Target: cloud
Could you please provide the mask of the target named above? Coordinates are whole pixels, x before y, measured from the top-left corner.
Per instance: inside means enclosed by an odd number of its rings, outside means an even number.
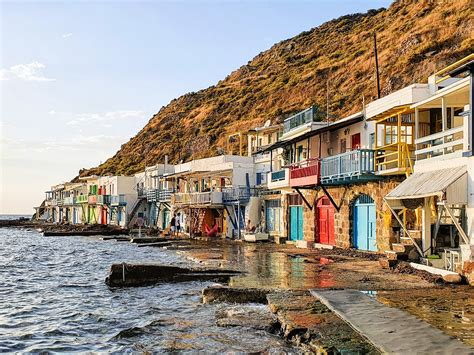
[[[141,118],[147,114],[143,111],[123,110],[117,111],[112,111],[104,113],[85,113],[75,114],[72,120],[67,122],[68,125],[77,125],[88,122],[100,122],[104,125],[110,127],[110,122],[127,119],[134,118]],[[52,114],[56,113],[56,111],[52,110]]]
[[[65,38],[67,38],[72,36],[74,34],[72,33],[65,33],[60,37]]]
[[[44,64],[37,62],[33,62],[28,64],[20,64],[12,66],[7,69],[0,69],[0,80],[18,79],[28,81],[39,81],[43,82],[48,81],[54,81],[57,79],[48,78],[43,75],[43,70],[46,66]]]

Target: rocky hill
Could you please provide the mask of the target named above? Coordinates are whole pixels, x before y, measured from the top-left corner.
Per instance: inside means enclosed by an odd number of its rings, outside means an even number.
[[[371,10],[363,14],[355,14],[344,16],[276,44],[247,63],[213,86],[198,92],[190,93],[173,100],[152,117],[146,126],[111,158],[96,168],[80,171],[81,175],[110,173],[117,174],[131,174],[157,162],[163,162],[165,154],[169,156],[171,162],[215,155],[225,144],[228,134],[249,129],[270,119],[274,122],[280,122],[286,117],[313,104],[319,104],[325,111],[327,84],[329,89],[329,110],[332,118],[343,117],[361,109],[363,97],[367,103],[375,98],[376,92],[373,52],[373,32],[377,32],[382,93],[384,95],[414,82],[423,82],[436,70],[472,52],[474,47],[474,23],[470,0],[398,0],[387,9]]]

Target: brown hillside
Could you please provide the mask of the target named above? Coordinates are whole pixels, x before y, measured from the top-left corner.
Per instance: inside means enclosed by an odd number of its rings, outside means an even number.
[[[434,71],[472,52],[474,47],[474,26],[470,0],[414,1],[396,1],[387,9],[371,10],[364,14],[348,15],[328,22],[318,27],[276,44],[213,86],[195,93],[190,93],[173,100],[152,117],[146,126],[111,158],[97,168],[82,171],[80,175],[109,173],[131,174],[157,162],[163,162],[165,154],[170,156],[170,162],[215,155],[218,147],[223,147],[228,134],[261,124],[268,119],[276,122],[315,103],[326,108],[326,84],[329,77],[330,113],[338,118],[360,110],[363,95],[367,103],[376,95],[372,35],[374,30],[377,34],[382,92],[386,94],[412,83],[425,81]]]

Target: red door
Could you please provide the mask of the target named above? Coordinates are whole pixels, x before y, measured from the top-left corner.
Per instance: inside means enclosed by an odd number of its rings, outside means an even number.
[[[354,150],[359,149],[360,147],[361,140],[360,133],[358,133],[351,136],[351,149]]]
[[[318,200],[316,211],[316,216],[317,236],[316,240],[319,240],[319,243],[333,245],[335,245],[334,224],[334,209],[328,198],[324,196]]]

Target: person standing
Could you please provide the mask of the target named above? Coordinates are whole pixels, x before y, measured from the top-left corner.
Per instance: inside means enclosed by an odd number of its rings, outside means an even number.
[[[176,234],[179,238],[179,236],[181,228],[180,213],[178,213],[176,218],[175,225],[176,230]]]
[[[170,236],[173,237],[175,233],[176,219],[176,215],[173,215],[172,219],[171,217],[170,226]]]

